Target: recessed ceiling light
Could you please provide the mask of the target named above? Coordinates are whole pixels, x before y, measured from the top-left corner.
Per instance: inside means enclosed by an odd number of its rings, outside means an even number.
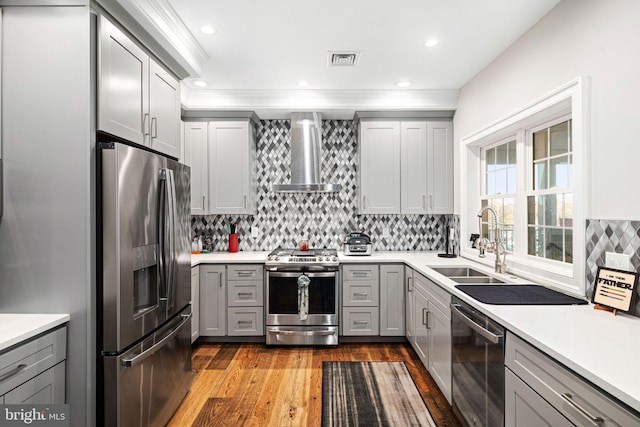
[[[198,87],[203,88],[208,86],[208,83],[202,80],[197,80],[193,82],[194,86]]]
[[[399,81],[395,83],[396,86],[400,88],[405,88],[410,86],[414,83],[412,81],[408,81],[409,80],[405,81]]]
[[[206,25],[200,27],[200,31],[205,34],[210,35],[214,34],[216,33],[216,29],[211,26]]]
[[[428,47],[433,47],[439,44],[439,42],[437,39],[433,38],[432,39],[428,39],[425,43],[425,46]]]
[[[308,82],[304,80],[301,80],[297,82],[297,85],[300,87],[306,87],[308,86]]]

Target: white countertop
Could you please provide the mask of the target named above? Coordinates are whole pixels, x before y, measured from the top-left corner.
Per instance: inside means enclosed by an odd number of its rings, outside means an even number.
[[[54,328],[69,321],[70,317],[68,314],[24,314],[0,313],[0,352],[14,345],[31,338],[41,333]]]
[[[640,318],[622,314],[615,316],[611,313],[594,309],[593,304],[572,306],[540,306],[492,305],[480,303],[454,287],[456,283],[431,269],[427,266],[470,265],[479,270],[516,282],[510,274],[498,275],[485,266],[464,258],[439,258],[435,252],[375,252],[370,256],[346,256],[339,252],[340,263],[404,263],[432,280],[452,294],[483,312],[512,332],[519,336],[580,375],[636,410],[640,412],[640,369],[636,360],[640,352]],[[203,263],[264,263],[268,252],[239,252],[234,254],[221,253],[192,256],[192,265]],[[521,283],[531,283],[524,279]]]

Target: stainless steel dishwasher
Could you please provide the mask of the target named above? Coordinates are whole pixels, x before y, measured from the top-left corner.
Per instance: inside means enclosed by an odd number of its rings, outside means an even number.
[[[504,328],[456,297],[452,297],[451,305],[452,337],[452,404],[454,413],[463,425],[479,427],[497,427],[504,426]]]

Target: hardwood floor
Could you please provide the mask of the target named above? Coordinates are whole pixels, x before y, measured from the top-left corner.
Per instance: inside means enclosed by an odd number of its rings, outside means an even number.
[[[421,395],[438,427],[458,427],[449,405],[409,344],[395,343],[369,344],[340,344],[337,348],[323,347],[267,347],[263,344],[244,343],[240,344],[200,344],[194,347],[193,358],[194,380],[191,390],[168,425],[172,427],[201,426],[319,426],[321,422],[322,361],[404,361]]]

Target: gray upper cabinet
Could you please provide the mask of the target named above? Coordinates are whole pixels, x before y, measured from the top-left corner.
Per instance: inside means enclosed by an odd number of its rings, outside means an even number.
[[[359,213],[364,214],[444,214],[453,212],[453,146],[452,123],[422,120],[412,121],[390,121],[364,120],[360,122],[359,143]]]
[[[208,213],[208,178],[207,155],[208,127],[208,122],[185,122],[184,127],[184,162],[191,167],[191,215],[203,215]]]
[[[99,16],[98,85],[98,129],[139,144],[147,146],[177,159],[180,155],[180,88],[179,81],[161,67],[135,42],[126,35],[105,17]]]

